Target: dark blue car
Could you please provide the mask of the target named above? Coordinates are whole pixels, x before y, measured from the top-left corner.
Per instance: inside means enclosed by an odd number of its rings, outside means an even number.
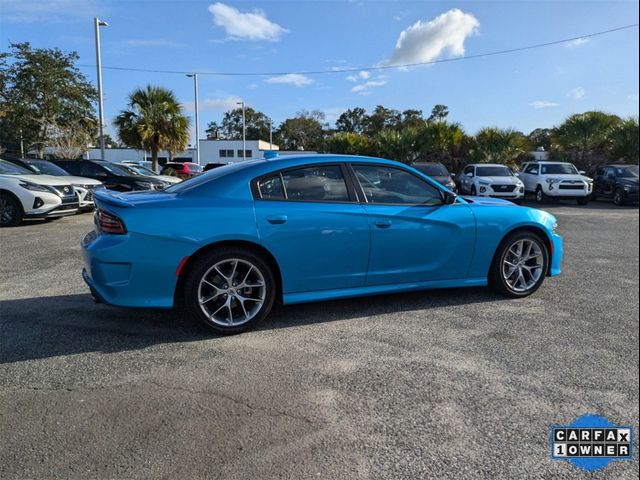
[[[501,199],[461,198],[415,169],[396,162],[374,158],[311,154],[245,161],[215,169],[161,191],[121,193],[97,192],[96,228],[82,242],[86,265],[83,274],[97,300],[118,306],[172,308],[181,297],[189,312],[222,334],[243,331],[265,318],[276,301],[286,304],[434,288],[484,286],[488,284],[509,297],[523,297],[535,292],[546,276],[560,274],[562,239],[555,233],[556,219],[544,211],[517,206]]]

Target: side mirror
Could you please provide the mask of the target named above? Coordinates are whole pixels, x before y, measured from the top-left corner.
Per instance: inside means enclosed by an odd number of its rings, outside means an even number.
[[[456,199],[456,194],[446,191],[445,193],[443,190],[444,198],[444,205],[450,205],[454,203]]]
[[[471,178],[472,176],[473,178],[473,173],[471,172],[469,172],[465,174],[466,176]]]
[[[580,170],[579,173],[581,175],[586,175],[586,172],[584,170]]]

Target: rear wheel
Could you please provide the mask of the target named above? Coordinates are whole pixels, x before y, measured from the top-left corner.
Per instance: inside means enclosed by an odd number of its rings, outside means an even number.
[[[264,260],[258,255],[248,250],[237,248],[222,248],[203,257],[192,269],[185,283],[185,301],[188,311],[194,318],[198,318],[218,333],[225,334],[239,333],[250,329],[266,317],[272,308],[275,299],[276,285],[272,271]]]
[[[0,227],[10,227],[19,225],[22,221],[23,211],[20,202],[11,195],[6,193],[0,193]]]
[[[623,190],[619,188],[615,190],[613,198],[613,201],[615,205],[619,206],[623,205],[624,201],[624,195]]]
[[[502,241],[494,257],[489,274],[489,283],[494,290],[504,295],[515,298],[525,297],[535,292],[543,282],[548,270],[549,254],[546,244],[539,236],[532,232],[522,231],[510,235]]]
[[[589,202],[590,198],[588,197],[583,197],[585,198],[581,198],[577,199],[577,203],[580,205],[587,205]]]

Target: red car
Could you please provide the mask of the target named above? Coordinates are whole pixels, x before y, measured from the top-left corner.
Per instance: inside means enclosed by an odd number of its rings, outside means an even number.
[[[162,175],[176,175],[183,179],[189,178],[195,175],[202,173],[202,167],[196,163],[190,162],[168,162],[163,168],[161,172]]]

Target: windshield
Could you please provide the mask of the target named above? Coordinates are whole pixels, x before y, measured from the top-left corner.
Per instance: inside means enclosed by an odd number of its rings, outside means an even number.
[[[13,175],[24,175],[26,174],[33,175],[33,172],[13,164],[4,160],[0,160],[0,174]]]
[[[476,168],[476,172],[477,176],[484,177],[504,177],[513,176],[513,172],[509,168],[502,166],[480,166]]]
[[[189,164],[189,167],[191,171],[196,172],[202,172],[203,167],[197,164]]]
[[[567,163],[559,163],[555,164],[541,164],[541,174],[558,174],[575,175],[579,174],[576,168],[573,164]]]
[[[417,170],[429,176],[449,176],[449,172],[447,170],[443,165],[438,163],[432,164],[416,164],[412,166],[417,169]]]
[[[142,166],[133,164],[129,164],[124,167],[138,175],[152,176],[156,176],[156,175],[152,170]]]
[[[69,176],[70,174],[61,168],[54,164],[45,160],[27,160],[26,163],[34,170],[39,174],[42,174],[58,176]]]
[[[99,165],[109,172],[115,175],[124,176],[130,176],[133,174],[124,168],[120,167],[108,162],[100,162]]]
[[[638,178],[639,174],[639,168],[636,164],[636,166],[632,166],[624,168],[617,168],[617,174],[622,177],[629,178]]]

